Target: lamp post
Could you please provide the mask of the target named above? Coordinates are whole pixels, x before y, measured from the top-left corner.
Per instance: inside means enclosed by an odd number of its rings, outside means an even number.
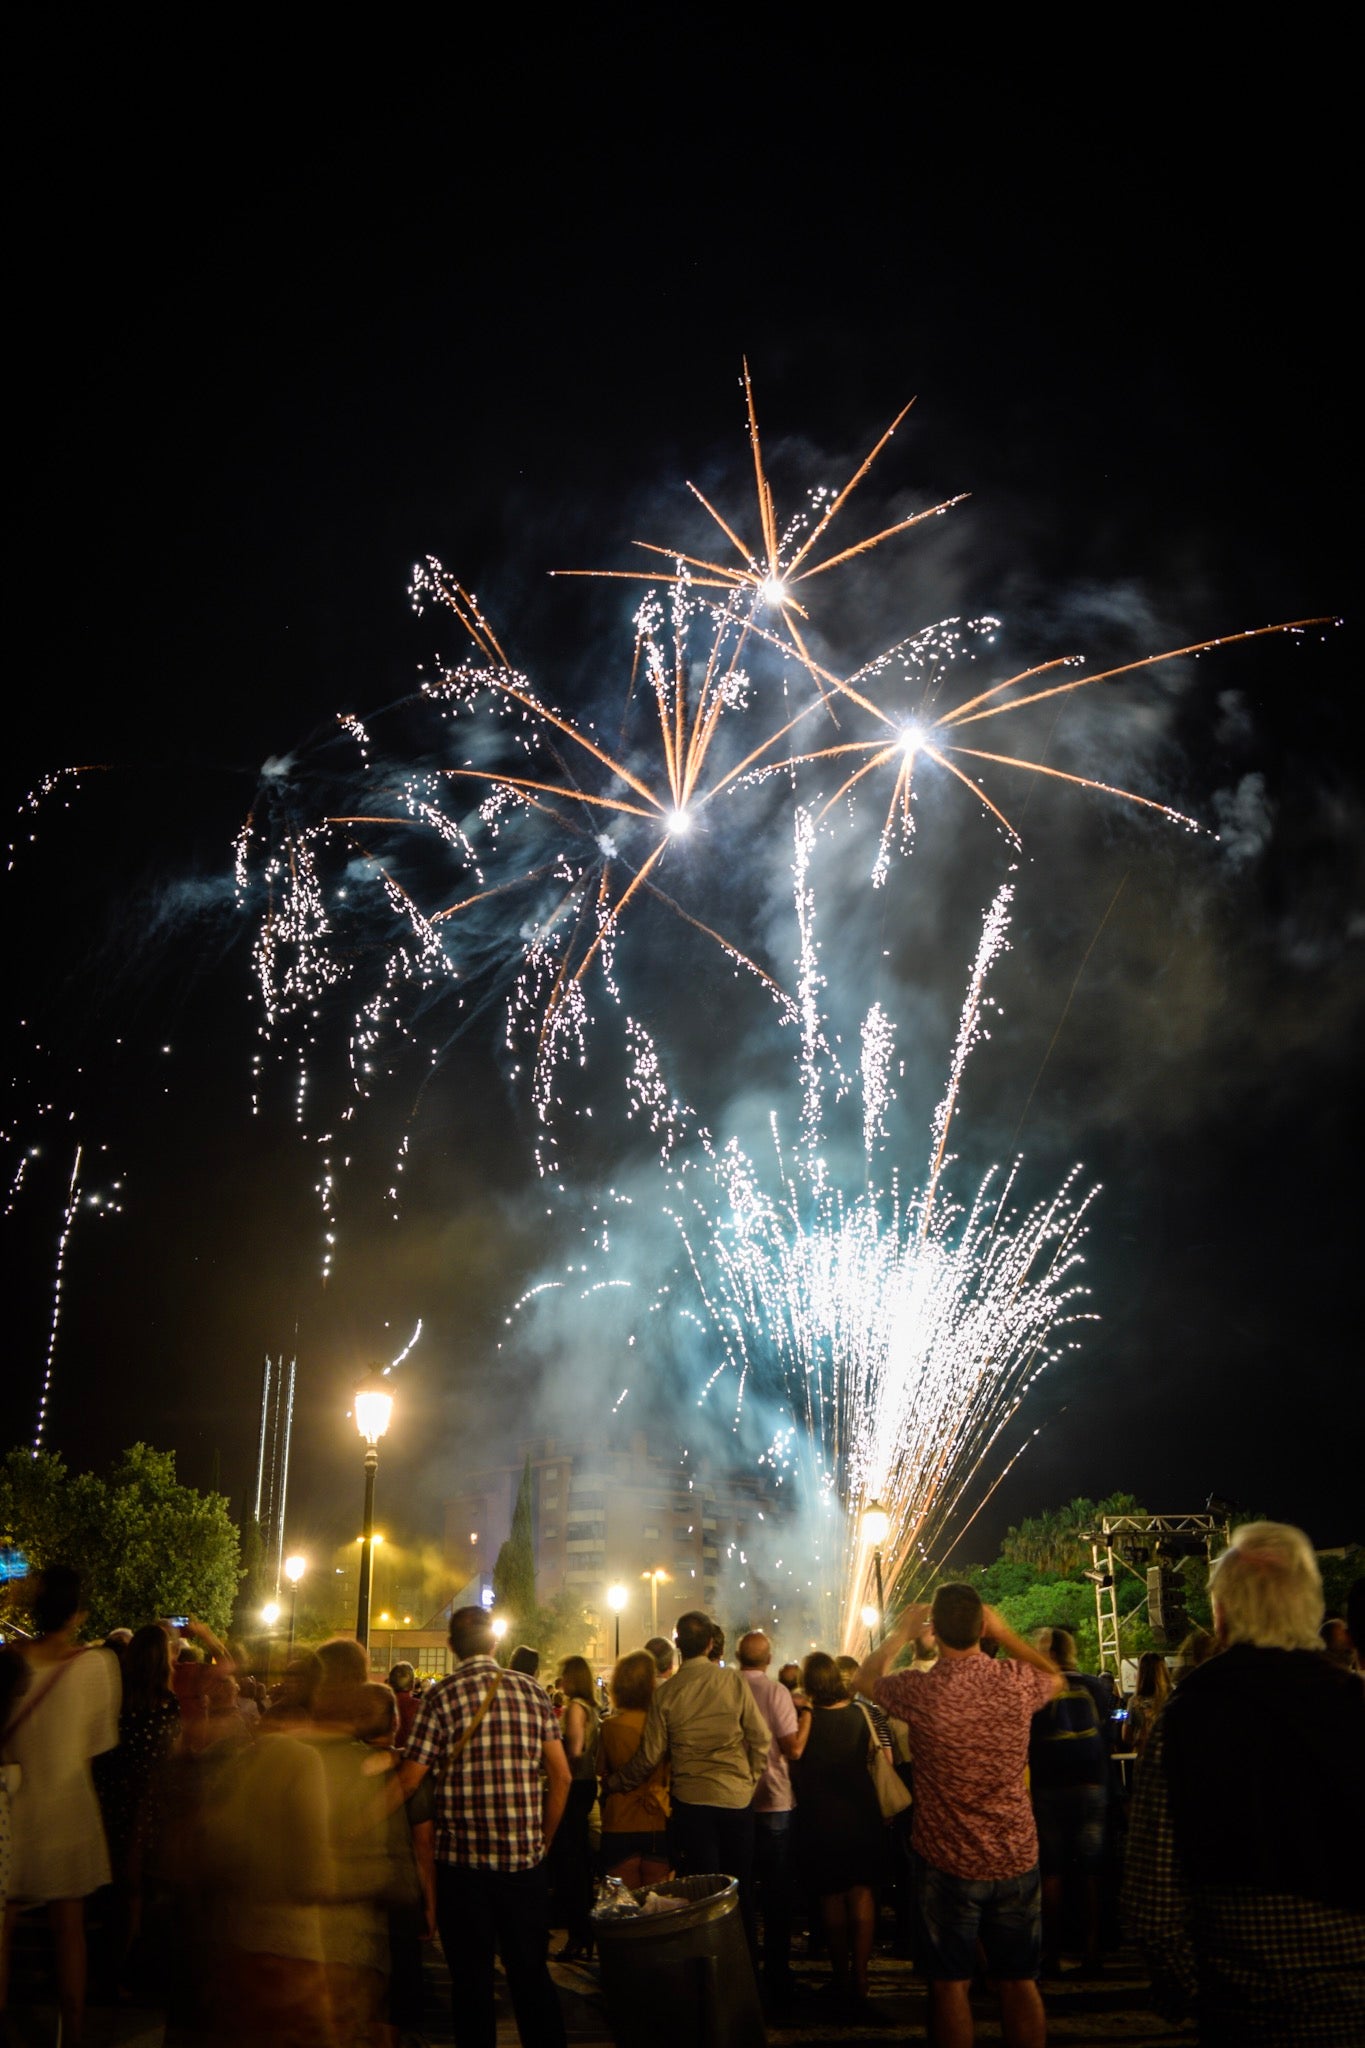
[[[626,1587],[618,1582],[609,1587],[607,1593],[607,1603],[614,1613],[615,1619],[615,1659],[620,1660],[620,1641],[621,1613],[627,1603],[628,1595]]]
[[[295,1636],[298,1589],[299,1582],[306,1571],[306,1561],[302,1556],[292,1555],[284,1562],[284,1574],[290,1583],[291,1591],[287,1662],[292,1660]]]
[[[875,1498],[864,1506],[862,1517],[862,1528],[865,1539],[872,1545],[877,1601],[878,1642],[885,1636],[885,1604],[883,1586],[881,1547],[887,1537],[890,1527],[890,1518],[880,1501]]]
[[[877,1641],[876,1631],[880,1620],[879,1609],[875,1606],[868,1604],[861,1609],[861,1620],[868,1632],[869,1642],[869,1652],[876,1647]]]
[[[378,1463],[378,1443],[387,1430],[393,1406],[393,1396],[379,1367],[372,1366],[355,1395],[353,1407],[358,1430],[366,1444],[364,1509],[356,1634],[358,1641],[368,1652],[372,1569],[375,1477]]]
[[[271,1648],[274,1638],[274,1634],[281,1612],[278,1602],[272,1600],[264,1604],[261,1610],[261,1620],[267,1632],[265,1640],[266,1658],[266,1676],[269,1681],[271,1661]]]
[[[656,1639],[658,1635],[658,1622],[657,1618],[658,1602],[658,1588],[661,1581],[667,1581],[669,1574],[662,1568],[656,1568],[641,1575],[649,1581],[651,1594],[651,1635]]]

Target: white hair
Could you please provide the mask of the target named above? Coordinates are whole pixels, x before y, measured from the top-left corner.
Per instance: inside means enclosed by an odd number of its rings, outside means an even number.
[[[1209,1586],[1223,1643],[1247,1643],[1261,1648],[1322,1649],[1319,1627],[1325,1613],[1321,1577],[1313,1547],[1304,1532],[1291,1525],[1268,1522],[1245,1523],[1232,1534],[1231,1546],[1211,1567]]]

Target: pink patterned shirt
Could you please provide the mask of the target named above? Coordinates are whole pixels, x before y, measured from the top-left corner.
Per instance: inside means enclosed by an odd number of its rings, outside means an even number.
[[[1056,1695],[1056,1677],[1027,1664],[978,1654],[943,1657],[928,1672],[899,1672],[881,1678],[873,1688],[877,1703],[909,1726],[913,1774],[912,1846],[925,1861],[948,1873],[968,1880],[991,1881],[1022,1875],[1038,1862],[1037,1835],[1025,1779],[1031,1717]]]

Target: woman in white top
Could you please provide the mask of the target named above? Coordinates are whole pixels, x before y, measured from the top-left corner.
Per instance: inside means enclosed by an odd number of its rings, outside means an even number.
[[[110,1880],[110,1865],[89,1759],[117,1745],[120,1681],[117,1659],[109,1652],[83,1649],[75,1640],[85,1618],[78,1575],[66,1567],[52,1567],[37,1578],[28,1602],[40,1635],[21,1649],[28,1666],[28,1685],[13,1707],[0,1740],[0,1760],[19,1767],[19,1783],[12,1795],[13,1857],[0,1960],[0,2010],[4,2007],[13,1921],[21,1904],[47,1903],[53,1930],[63,2042],[77,2043],[82,2035],[86,1978],[84,1898]]]

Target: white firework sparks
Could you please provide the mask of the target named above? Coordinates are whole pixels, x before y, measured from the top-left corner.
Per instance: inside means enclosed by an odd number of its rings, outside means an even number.
[[[1053,1195],[1023,1210],[1017,1201],[1017,1170],[990,1169],[965,1207],[944,1189],[947,1137],[968,1054],[981,1033],[986,972],[1005,946],[1011,889],[1007,883],[987,911],[944,1094],[932,1119],[928,1165],[920,1187],[904,1192],[894,1174],[885,1189],[869,1179],[851,1195],[835,1184],[826,1165],[823,1122],[808,1113],[818,1095],[806,1085],[801,1139],[788,1166],[773,1128],[778,1167],[775,1186],[733,1141],[688,1170],[689,1205],[672,1207],[720,1360],[707,1391],[728,1381],[738,1408],[751,1388],[784,1399],[805,1443],[799,1462],[808,1482],[838,1513],[844,1642],[851,1645],[870,1592],[871,1549],[860,1533],[862,1509],[876,1498],[891,1518],[882,1555],[886,1584],[937,1548],[985,1457],[1040,1372],[1077,1341],[1066,1333],[1083,1316],[1078,1269],[1085,1214],[1096,1191],[1080,1192],[1077,1167]],[[865,1026],[864,1133],[878,1131],[891,1058],[889,1019],[874,1007]],[[801,918],[803,956],[811,950],[811,927]],[[798,900],[807,886],[798,852]]]

